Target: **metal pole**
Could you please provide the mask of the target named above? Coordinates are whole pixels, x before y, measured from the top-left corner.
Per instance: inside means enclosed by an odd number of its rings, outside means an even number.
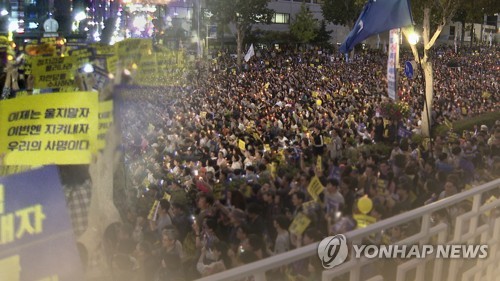
[[[197,43],[198,48],[197,49],[198,58],[202,57],[201,56],[201,50],[200,39],[201,41],[200,32],[200,16],[201,4],[201,0],[198,0],[197,3],[198,3],[197,12],[197,34],[198,38]]]

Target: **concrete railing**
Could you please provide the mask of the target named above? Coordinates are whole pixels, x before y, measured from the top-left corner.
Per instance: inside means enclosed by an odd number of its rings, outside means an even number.
[[[438,244],[488,244],[488,257],[484,259],[465,260],[461,259],[435,259],[432,254],[423,259],[408,259],[394,264],[392,278],[388,279],[387,275],[379,270],[387,260],[381,259],[351,258],[333,269],[322,271],[322,281],[330,281],[345,274],[350,281],[411,280],[432,280],[437,281],[446,280],[450,281],[463,280],[485,280],[490,281],[499,280],[500,272],[500,217],[497,212],[500,207],[500,179],[493,181],[460,193],[456,195],[373,224],[365,228],[352,231],[344,234],[351,245],[354,244],[361,245],[364,240],[370,236],[377,235],[394,227],[406,225],[411,222],[418,227],[410,235],[399,241],[392,241],[396,244],[409,245]],[[200,279],[198,281],[221,281],[240,280],[252,276],[254,281],[266,281],[266,272],[311,257],[317,257],[317,248],[319,243],[313,243],[304,247]],[[451,223],[433,223],[432,218],[435,213],[440,210],[460,207],[462,202],[471,202],[467,211],[451,218]],[[487,201],[494,194],[496,199]],[[370,271],[379,272],[369,274]],[[354,253],[351,247],[350,253]]]

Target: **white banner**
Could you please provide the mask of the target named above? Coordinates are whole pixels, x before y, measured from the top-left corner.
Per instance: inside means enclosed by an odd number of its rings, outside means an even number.
[[[397,97],[397,66],[399,62],[399,37],[400,29],[391,29],[389,36],[389,50],[387,66],[387,72],[388,92],[388,97],[396,101]]]

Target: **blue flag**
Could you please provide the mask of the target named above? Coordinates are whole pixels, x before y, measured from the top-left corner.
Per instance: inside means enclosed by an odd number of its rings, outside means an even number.
[[[355,45],[369,37],[376,34],[392,29],[407,26],[413,23],[411,15],[410,7],[407,0],[369,0],[365,5],[355,25],[339,49],[343,53],[348,53],[353,49]]]

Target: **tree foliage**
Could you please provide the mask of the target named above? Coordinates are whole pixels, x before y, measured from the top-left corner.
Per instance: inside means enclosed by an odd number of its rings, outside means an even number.
[[[318,30],[318,21],[313,16],[313,15],[307,6],[303,2],[300,11],[296,15],[295,19],[293,21],[290,26],[290,31],[292,35],[298,39],[300,43],[308,43],[312,41],[316,37]]]
[[[352,27],[354,23],[359,15],[366,1],[367,0],[324,0],[322,7],[322,11],[324,19],[334,24]]]
[[[251,29],[252,25],[258,23],[270,23],[273,15],[274,11],[267,7],[269,0],[207,0],[207,9],[212,13],[214,20],[220,24],[232,23],[236,25],[237,35],[238,65],[241,65],[242,49],[243,41],[247,32]]]
[[[325,20],[322,20],[320,24],[320,27],[317,32],[316,36],[312,42],[316,44],[324,46],[328,44],[331,37],[332,30],[327,30],[326,28],[326,24]]]
[[[465,27],[467,23],[482,23],[484,14],[492,14],[500,12],[500,2],[493,0],[482,0],[466,1],[464,0],[460,2],[455,15],[453,18],[453,21],[457,21],[461,23],[463,27]],[[462,28],[461,40],[463,43],[466,28]],[[474,30],[472,24],[470,27],[472,31]],[[471,41],[472,42],[474,36],[472,36]]]

